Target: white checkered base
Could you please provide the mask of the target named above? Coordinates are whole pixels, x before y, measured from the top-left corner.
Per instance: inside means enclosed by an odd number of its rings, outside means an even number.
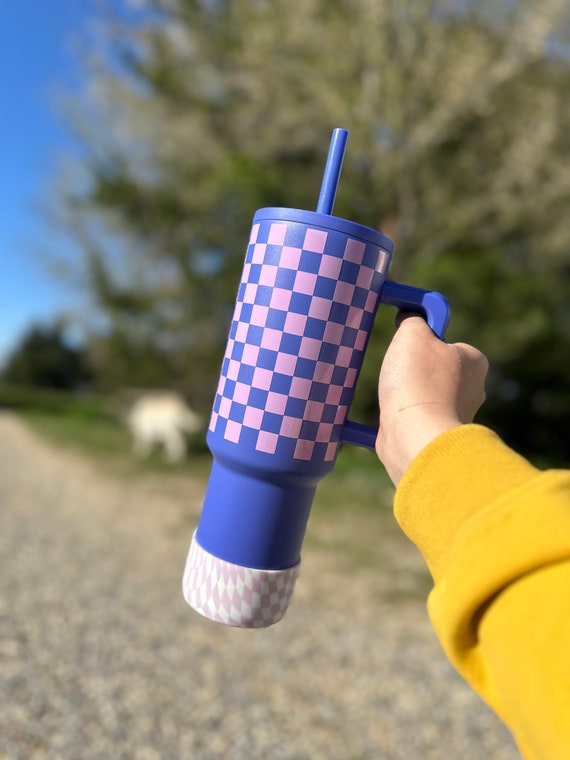
[[[187,560],[183,580],[183,591],[185,599],[193,609],[213,621],[236,627],[249,628],[259,628],[271,626],[281,620],[289,605],[299,571],[299,564],[291,568],[280,570],[262,570],[243,567],[218,558],[207,552],[198,544],[194,533]]]

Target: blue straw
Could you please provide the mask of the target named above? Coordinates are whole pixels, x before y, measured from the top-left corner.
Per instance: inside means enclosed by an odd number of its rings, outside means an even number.
[[[347,142],[349,134],[348,130],[336,127],[333,131],[327,161],[324,172],[317,208],[317,213],[328,214],[332,214],[333,209]]]

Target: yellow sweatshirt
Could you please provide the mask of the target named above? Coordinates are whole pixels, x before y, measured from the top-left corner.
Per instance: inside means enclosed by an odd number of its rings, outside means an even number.
[[[435,583],[428,601],[429,613],[445,652],[456,668],[510,728],[522,753],[527,760],[568,760],[570,756],[570,472],[558,470],[541,472],[509,448],[491,431],[479,425],[465,425],[442,434],[419,454],[397,488],[395,504],[396,520],[423,554]]]

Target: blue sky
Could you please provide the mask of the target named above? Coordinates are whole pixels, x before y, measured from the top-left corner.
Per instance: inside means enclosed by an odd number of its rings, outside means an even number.
[[[0,193],[0,361],[32,322],[48,321],[61,311],[67,310],[78,302],[70,288],[48,277],[37,256],[44,244],[47,231],[36,209],[44,193],[49,192],[49,179],[53,174],[58,156],[71,148],[70,138],[54,106],[55,92],[77,87],[78,75],[70,42],[72,35],[79,33],[91,8],[91,0],[0,0],[0,93],[3,106],[0,120],[1,170]]]

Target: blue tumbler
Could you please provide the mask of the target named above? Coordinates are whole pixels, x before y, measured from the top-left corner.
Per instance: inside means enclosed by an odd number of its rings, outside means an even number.
[[[380,231],[331,215],[348,134],[347,130],[334,129],[317,212],[288,208],[262,208],[255,213],[241,281],[207,436],[213,462],[200,520],[191,542],[183,580],[184,597],[200,614],[228,625],[253,628],[270,626],[282,618],[289,604],[299,570],[301,547],[316,487],[333,468],[342,441],[374,450],[377,430],[347,419],[377,309],[381,303],[421,313],[437,336],[444,337],[450,314],[448,302],[440,294],[386,281],[395,243]]]

